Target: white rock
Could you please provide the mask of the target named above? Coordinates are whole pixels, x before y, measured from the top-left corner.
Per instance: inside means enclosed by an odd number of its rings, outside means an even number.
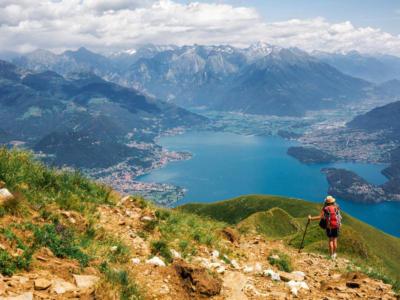
[[[128,200],[131,199],[131,196],[124,196],[117,204],[117,206],[120,206],[121,205]]]
[[[50,290],[55,293],[58,294],[63,294],[70,291],[74,291],[77,290],[76,286],[62,279],[58,278],[55,278],[51,280],[52,284]]]
[[[163,285],[160,290],[160,294],[169,294],[170,292],[170,291],[167,285]]]
[[[298,292],[298,289],[296,287],[292,287],[291,289],[291,293],[297,296]]]
[[[236,260],[231,260],[231,264],[233,268],[238,269],[240,269],[240,267]]]
[[[226,268],[224,266],[220,266],[220,267],[216,269],[216,272],[219,274],[223,274],[225,272]]]
[[[89,288],[91,287],[98,282],[100,278],[98,276],[88,275],[73,275],[75,282],[79,289],[80,288]]]
[[[181,256],[179,252],[173,249],[170,250],[170,251],[173,257],[176,258],[181,258]]]
[[[262,268],[260,264],[261,263],[256,263],[255,268],[256,272],[262,272]]]
[[[29,292],[25,293],[21,295],[13,297],[0,297],[0,300],[32,300],[33,298],[33,294],[32,292]]]
[[[118,246],[112,246],[111,248],[110,246],[110,251],[113,252],[115,252],[118,248]]]
[[[140,263],[140,259],[138,258],[132,258],[131,261],[133,264],[139,264]]]
[[[24,284],[29,281],[29,279],[25,277],[22,277],[22,275],[19,279],[20,283],[23,284]]]
[[[219,251],[218,250],[214,250],[211,255],[213,258],[218,258],[219,256]]]
[[[305,278],[305,273],[301,271],[294,271],[290,273],[294,276],[295,281],[303,281]]]
[[[212,268],[212,264],[209,262],[210,261],[206,259],[201,257],[197,257],[193,260],[200,262],[200,264],[204,267],[209,269]]]
[[[159,257],[155,256],[154,257],[148,260],[146,260],[146,263],[151,264],[158,266],[165,266],[165,264]]]
[[[281,258],[277,255],[275,254],[269,257],[271,257],[271,258],[279,260]]]
[[[264,276],[271,277],[272,280],[275,280],[280,281],[281,280],[280,275],[272,270],[268,269],[270,270],[264,270],[263,273]]]
[[[209,263],[209,268],[215,268],[213,269],[218,268],[222,266],[221,263],[216,262],[214,263]]]
[[[309,290],[309,288],[307,284],[305,282],[301,281],[296,281],[292,280],[287,283],[288,284],[290,288],[292,293],[295,295],[297,295],[297,294],[300,289],[304,289]]]
[[[4,188],[0,189],[0,204],[4,203],[5,202],[14,198],[14,196],[10,193],[8,189]]]
[[[250,273],[254,271],[254,269],[255,268],[246,266],[243,270],[244,273]]]
[[[154,219],[149,216],[145,216],[141,218],[141,221],[144,222],[150,222]]]

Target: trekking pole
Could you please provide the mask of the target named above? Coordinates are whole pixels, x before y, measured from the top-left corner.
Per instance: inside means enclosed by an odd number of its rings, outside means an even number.
[[[303,236],[300,247],[298,252],[300,253],[303,246],[304,239],[307,231],[308,226],[310,222],[310,220],[307,221],[309,222],[307,222],[305,230]]]

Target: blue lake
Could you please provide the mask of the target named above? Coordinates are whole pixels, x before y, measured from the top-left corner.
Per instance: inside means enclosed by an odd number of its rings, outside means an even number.
[[[191,202],[201,202],[205,203],[223,200],[246,194],[261,194],[280,195],[308,200],[321,203],[327,194],[328,184],[324,174],[320,173],[320,168],[329,167],[344,168],[355,172],[370,182],[376,184],[383,184],[387,179],[380,172],[385,166],[379,165],[356,163],[336,163],[312,165],[303,164],[285,153],[288,148],[299,143],[275,137],[245,136],[220,132],[189,132],[185,134],[160,138],[159,144],[169,150],[191,152],[195,156],[189,160],[168,163],[165,168],[155,170],[148,174],[140,177],[138,181],[149,182],[166,183],[183,187],[187,189],[186,196],[175,205]],[[338,203],[342,210],[390,234],[400,237],[400,202],[388,202],[376,204],[359,204],[340,199]]]

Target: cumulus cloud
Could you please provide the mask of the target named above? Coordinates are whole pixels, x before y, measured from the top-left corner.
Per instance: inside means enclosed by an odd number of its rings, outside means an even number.
[[[147,43],[162,44],[230,44],[241,47],[260,41],[285,47],[298,47],[305,50],[342,51],[357,50],[361,52],[379,52],[400,55],[400,36],[395,36],[370,27],[356,27],[350,22],[331,24],[322,18],[306,19],[298,19],[269,23],[264,21],[256,9],[249,7],[234,7],[228,4],[218,3],[194,2],[183,4],[168,0],[65,0],[56,2],[49,0],[1,0],[0,5],[0,50],[7,51],[27,52],[39,48],[43,48],[58,51],[84,46],[97,51],[113,51],[133,48],[138,45]]]

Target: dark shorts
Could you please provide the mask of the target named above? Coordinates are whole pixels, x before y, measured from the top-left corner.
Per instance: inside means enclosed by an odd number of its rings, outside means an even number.
[[[339,228],[329,229],[327,227],[326,232],[328,237],[331,238],[337,238],[339,235]]]

